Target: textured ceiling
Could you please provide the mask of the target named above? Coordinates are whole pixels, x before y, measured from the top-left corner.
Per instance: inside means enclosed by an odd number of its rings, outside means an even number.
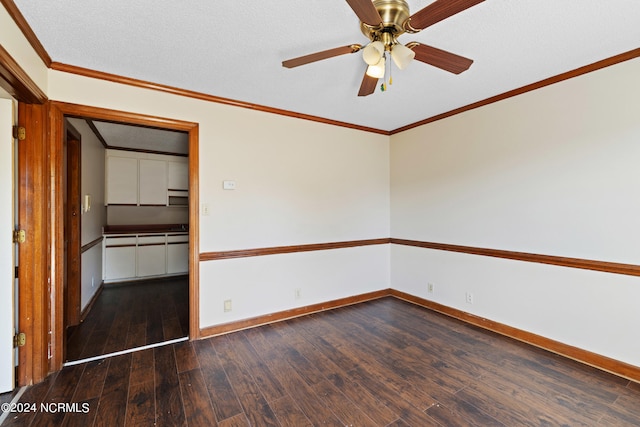
[[[415,61],[405,71],[393,70],[393,85],[385,92],[378,91],[367,97],[356,97],[365,67],[359,53],[338,57],[288,70],[280,66],[283,60],[330,48],[369,41],[360,32],[358,19],[344,0],[274,0],[270,1],[156,0],[68,0],[62,1],[14,0],[53,61],[232,99],[384,130],[392,130],[639,47],[640,43],[640,0],[488,0],[415,34],[403,34],[399,40],[404,43],[415,40],[473,59],[474,63],[468,71],[455,75]],[[411,14],[428,5],[432,0],[408,0]]]
[[[118,149],[125,149],[143,151],[184,155],[188,155],[189,147],[188,133],[140,126],[94,120],[90,120],[95,132],[109,148]],[[82,127],[83,120],[78,118],[68,118],[71,125],[79,129]]]
[[[188,133],[143,127],[93,120],[92,122],[109,147],[118,148],[122,148],[180,154],[188,154],[189,143],[188,138]]]

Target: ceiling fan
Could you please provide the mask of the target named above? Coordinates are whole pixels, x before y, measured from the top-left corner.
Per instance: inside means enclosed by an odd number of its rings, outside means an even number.
[[[291,68],[349,53],[354,53],[362,50],[364,60],[368,66],[361,84],[358,96],[367,96],[374,92],[379,78],[384,78],[387,60],[389,55],[399,69],[403,69],[414,59],[458,75],[469,68],[473,60],[433,47],[417,42],[411,42],[403,45],[396,38],[404,33],[416,33],[434,24],[480,3],[485,0],[437,0],[412,15],[409,12],[409,6],[405,0],[346,0],[361,22],[360,26],[363,33],[371,42],[365,46],[355,44],[339,47],[283,61],[282,65],[287,68]]]

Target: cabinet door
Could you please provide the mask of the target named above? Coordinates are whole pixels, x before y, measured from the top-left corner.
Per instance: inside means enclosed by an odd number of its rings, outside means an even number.
[[[189,243],[168,243],[167,248],[167,274],[187,273],[189,269]]]
[[[188,163],[185,159],[185,161],[168,161],[168,190],[188,190],[189,173],[188,172]]]
[[[109,247],[105,248],[105,280],[118,280],[135,278],[136,274],[136,249],[135,244],[131,246]]]
[[[106,162],[106,204],[138,205],[138,160],[134,158],[112,156],[108,156]]]
[[[140,205],[167,205],[167,162],[162,160],[155,160],[141,159],[139,162],[139,195]]]
[[[156,235],[152,236],[138,236],[137,263],[137,276],[140,277],[162,275],[166,274],[166,239],[165,235]]]

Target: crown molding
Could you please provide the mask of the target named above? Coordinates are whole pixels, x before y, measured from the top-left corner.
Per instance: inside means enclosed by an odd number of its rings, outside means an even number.
[[[316,122],[363,131],[379,134],[389,135],[389,132],[383,130],[320,117],[266,106],[207,94],[146,81],[103,72],[66,64],[56,62],[52,62],[50,68],[54,70],[117,83],[147,89],[159,91],[181,96],[222,104],[275,114]]]
[[[46,66],[50,67],[52,61],[49,55],[18,8],[15,4],[13,0],[0,0],[0,1],[23,34],[29,43]]]
[[[389,131],[329,119],[270,107],[206,94],[202,93],[144,81],[55,62],[51,63],[50,68],[56,70],[143,88],[161,91],[202,100],[229,105],[322,123],[390,136],[465,112],[513,97],[557,83],[633,59],[640,57],[640,48],[637,48],[575,69],[477,102]]]
[[[500,101],[532,91],[566,80],[576,77],[632,59],[640,57],[640,47],[633,50],[601,60],[591,64],[548,78],[492,97],[458,108],[390,131],[390,135],[392,135],[462,113],[474,109]]]
[[[52,61],[50,57],[17,7],[13,0],[0,0],[5,8],[33,48],[48,68],[55,70],[147,89],[155,90],[182,96],[269,113],[368,132],[389,136],[484,106],[538,89],[629,60],[640,57],[640,47],[578,68],[474,103],[388,131],[291,111],[212,95],[117,75]]]

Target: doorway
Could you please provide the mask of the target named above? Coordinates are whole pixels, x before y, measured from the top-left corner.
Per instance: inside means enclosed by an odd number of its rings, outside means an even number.
[[[173,204],[172,195],[181,194],[188,199],[189,136],[187,132],[169,130],[82,117],[65,116],[66,136],[63,148],[64,230],[64,274],[65,366],[111,355],[188,339],[189,334],[188,203]]]
[[[188,279],[185,279],[188,290],[188,339],[197,339],[200,335],[199,325],[198,286],[199,279],[198,270],[198,146],[198,125],[194,123],[124,112],[62,103],[50,102],[50,130],[53,176],[52,187],[59,189],[63,189],[64,165],[64,157],[61,153],[66,133],[65,118],[70,117],[115,123],[122,123],[150,128],[184,132],[188,135],[188,180],[189,184],[188,213]],[[60,370],[66,360],[65,348],[66,330],[65,319],[64,264],[63,257],[55,257],[64,251],[64,199],[61,193],[53,191],[53,197],[50,223],[52,228],[51,237],[52,286],[51,291],[51,371]],[[81,193],[80,211],[84,209],[82,205],[90,194]],[[89,242],[93,245],[104,245],[104,240],[99,243]],[[91,201],[91,206],[98,206]]]

